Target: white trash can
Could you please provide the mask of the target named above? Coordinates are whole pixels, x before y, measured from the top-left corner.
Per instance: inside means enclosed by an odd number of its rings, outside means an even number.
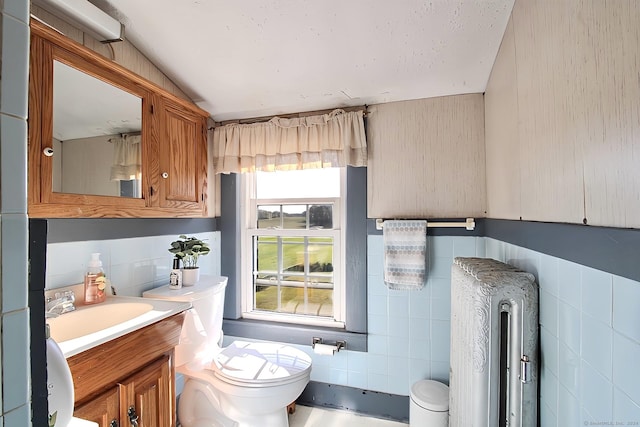
[[[411,388],[410,417],[410,427],[447,427],[449,422],[449,389],[447,385],[433,380],[422,380],[413,384]]]

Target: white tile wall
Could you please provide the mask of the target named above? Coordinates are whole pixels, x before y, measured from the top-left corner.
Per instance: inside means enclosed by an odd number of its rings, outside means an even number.
[[[368,353],[342,351],[331,357],[315,355],[309,346],[296,346],[311,355],[313,362],[312,380],[408,396],[411,383],[424,378],[432,378],[448,383],[449,366],[450,288],[450,267],[454,256],[486,256],[498,259],[527,270],[537,276],[540,285],[541,361],[540,419],[542,427],[561,427],[600,422],[640,422],[640,370],[636,369],[640,354],[640,319],[637,308],[640,297],[640,283],[492,239],[469,237],[429,237],[429,280],[421,291],[389,291],[382,281],[382,236],[368,236],[368,301],[369,349]],[[80,282],[91,252],[101,251],[106,272],[122,295],[140,295],[143,290],[166,283],[172,256],[165,249],[175,236],[154,236],[143,238],[48,244],[47,285],[48,289]],[[200,258],[204,274],[220,274],[219,232],[199,234],[209,240],[215,255]],[[23,349],[19,347],[9,354],[4,354],[5,365],[19,366]],[[24,393],[20,392],[5,403],[18,407]],[[26,311],[2,320],[16,322]],[[16,326],[17,335],[24,333]],[[225,337],[229,343],[235,337]],[[12,417],[20,413],[12,410]],[[12,334],[7,339],[18,339]]]
[[[119,295],[130,296],[141,296],[143,291],[169,283],[168,279],[172,264],[173,255],[168,250],[170,243],[176,239],[176,235],[167,235],[122,239],[47,244],[46,289],[54,289],[82,282],[92,252],[100,252],[104,271]],[[198,238],[206,240],[212,250],[210,254],[199,258],[198,264],[202,274],[220,275],[220,232],[195,233]]]
[[[382,278],[383,243],[381,235],[369,235],[368,240],[368,352],[341,351],[333,356],[315,355],[310,346],[295,346],[311,355],[313,361],[312,380],[322,382],[408,396],[411,384],[421,379],[435,379],[448,383],[449,378],[450,318],[450,269],[455,256],[484,256],[484,239],[476,237],[429,237],[429,270],[428,281],[423,289],[416,291],[400,291],[387,289]],[[225,337],[227,345],[237,337]]]
[[[591,425],[638,425],[640,421],[640,371],[637,367],[640,359],[640,283],[604,272],[492,239],[486,238],[486,256],[501,260],[525,269],[537,276],[540,286],[541,358],[541,415],[541,427],[557,427]]]
[[[2,311],[1,322],[0,350],[2,390],[0,396],[0,426],[30,426],[29,383],[29,335],[27,297],[27,247],[28,237],[26,195],[27,139],[28,61],[29,53],[28,0],[0,1],[0,92],[0,248],[1,275],[0,280],[0,294]]]

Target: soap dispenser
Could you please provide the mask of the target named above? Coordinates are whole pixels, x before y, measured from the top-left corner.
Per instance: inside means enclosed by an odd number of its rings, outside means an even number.
[[[105,275],[102,266],[102,262],[100,259],[100,253],[92,253],[88,268],[84,278],[84,288],[85,304],[96,304],[105,301],[106,297],[106,291],[105,293],[106,285]]]

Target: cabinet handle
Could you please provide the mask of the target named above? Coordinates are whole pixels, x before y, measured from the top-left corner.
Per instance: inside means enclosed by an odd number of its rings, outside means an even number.
[[[132,427],[138,427],[138,423],[139,417],[136,413],[134,406],[130,406],[127,413],[128,413],[130,423]]]
[[[118,423],[115,419],[110,422],[109,427],[118,427]]]
[[[43,154],[48,157],[49,157],[53,156],[54,152],[54,151],[52,147],[45,147],[43,150]]]
[[[167,172],[164,172],[161,174],[162,178],[167,179],[169,175]]]

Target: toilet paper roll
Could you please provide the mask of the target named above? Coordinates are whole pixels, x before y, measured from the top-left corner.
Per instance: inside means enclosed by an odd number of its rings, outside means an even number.
[[[317,342],[314,346],[314,353],[322,355],[334,355],[335,351],[338,348],[334,345],[330,345],[318,343]]]

